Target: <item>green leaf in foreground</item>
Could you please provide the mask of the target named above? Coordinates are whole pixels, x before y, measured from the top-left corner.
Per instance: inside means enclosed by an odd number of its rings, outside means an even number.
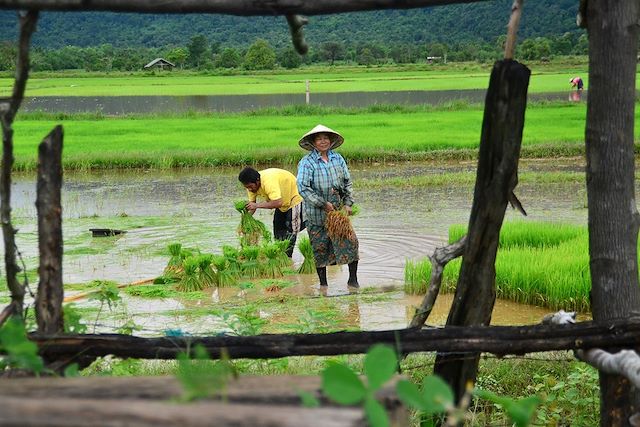
[[[320,403],[316,396],[308,391],[298,390],[298,395],[300,396],[303,406],[309,408],[315,408],[320,406]]]
[[[417,385],[407,380],[402,380],[397,383],[396,388],[396,392],[400,400],[405,404],[410,407],[414,409],[420,410],[427,405],[424,398]]]
[[[322,372],[322,388],[325,394],[332,400],[340,404],[347,405],[351,405],[359,403],[364,399],[366,392],[365,386],[355,373],[349,368],[340,364],[336,364],[328,367]]]
[[[26,331],[24,324],[20,319],[14,318],[10,318],[0,329],[0,348],[6,355],[0,359],[1,365],[8,367],[30,370],[38,374],[44,369],[44,362],[38,354],[38,348],[36,344],[32,342],[27,338]]]
[[[425,405],[422,409],[426,412],[431,414],[444,412],[449,407],[453,405],[454,401],[454,397],[453,392],[448,384],[438,376],[434,375],[431,375],[424,378],[422,392]]]
[[[364,373],[368,380],[369,390],[373,392],[378,389],[393,376],[397,368],[397,357],[393,349],[387,345],[379,344],[372,347],[367,353],[364,360]]]
[[[368,395],[365,401],[364,408],[367,419],[371,427],[390,427],[390,422],[388,416],[384,407],[371,395]]]

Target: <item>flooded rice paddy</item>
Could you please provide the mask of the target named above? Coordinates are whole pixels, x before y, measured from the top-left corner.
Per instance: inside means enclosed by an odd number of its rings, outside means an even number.
[[[213,333],[225,330],[224,321],[214,310],[223,307],[237,309],[247,304],[257,304],[264,331],[272,331],[275,323],[283,325],[307,322],[314,325],[325,324],[332,329],[382,330],[405,327],[422,297],[404,295],[402,289],[405,260],[421,259],[445,242],[450,224],[467,223],[473,195],[473,185],[456,183],[425,187],[385,185],[384,180],[398,177],[410,183],[413,177],[475,171],[475,162],[425,163],[352,165],[351,169],[355,185],[355,198],[362,212],[352,220],[360,241],[359,278],[362,290],[351,296],[346,286],[348,274],[346,266],[329,267],[327,295],[321,295],[315,275],[288,274],[282,279],[288,287],[278,292],[236,288],[210,289],[196,295],[152,299],[122,294],[125,302],[112,312],[104,310],[96,330],[112,331],[129,318],[141,327],[139,335],[157,335],[168,329],[178,329],[192,333]],[[108,279],[122,284],[161,276],[168,259],[167,245],[177,243],[209,253],[220,253],[223,244],[238,245],[236,230],[240,218],[232,202],[247,195],[236,178],[239,167],[172,171],[117,171],[65,174],[63,191],[64,283],[69,286],[66,296],[79,291],[70,285]],[[516,192],[532,220],[553,221],[586,224],[586,193],[583,183],[563,182],[544,184],[520,184]],[[37,267],[37,240],[34,174],[14,176],[12,202],[15,226],[19,229],[17,243],[30,271]],[[536,323],[550,310],[498,300],[493,317],[493,324],[519,324]],[[520,171],[583,171],[582,159],[562,161],[522,161]],[[441,295],[428,323],[444,325],[452,295]],[[125,230],[124,235],[102,238],[92,237],[89,228],[111,228]],[[78,307],[97,310],[99,302],[85,299],[75,302]],[[260,209],[257,216],[271,228],[271,213]],[[303,261],[297,248],[293,258],[295,268]],[[508,208],[506,219],[519,219],[517,212]]]
[[[306,93],[292,94],[185,96],[128,96],[78,97],[74,96],[62,97],[51,96],[26,98],[22,109],[27,112],[39,111],[55,113],[62,112],[66,113],[97,112],[107,115],[116,115],[162,113],[177,113],[193,111],[210,112],[238,112],[271,107],[278,107],[306,104]],[[310,93],[308,104],[331,107],[365,107],[378,104],[423,105],[439,105],[451,102],[462,101],[477,104],[484,102],[486,89],[467,90],[354,92],[332,93]],[[563,101],[586,102],[587,92],[567,91],[565,92],[535,93],[529,95],[530,101]]]

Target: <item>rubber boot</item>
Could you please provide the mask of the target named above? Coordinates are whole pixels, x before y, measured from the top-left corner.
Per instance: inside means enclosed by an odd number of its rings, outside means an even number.
[[[357,288],[360,286],[359,285],[357,277],[357,271],[358,261],[354,261],[348,264],[349,272],[349,278],[347,284],[350,287]]]
[[[326,267],[318,267],[316,268],[320,283],[321,288],[322,287],[326,287],[328,286],[327,277]]]

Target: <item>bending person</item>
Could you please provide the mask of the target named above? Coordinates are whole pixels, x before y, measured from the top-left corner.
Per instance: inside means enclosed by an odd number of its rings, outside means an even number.
[[[297,234],[306,227],[303,218],[302,203],[303,199],[298,192],[295,175],[283,169],[271,168],[259,171],[246,166],[239,174],[238,179],[247,190],[249,201],[246,206],[247,210],[252,214],[258,209],[274,209],[273,226],[274,239],[279,240],[289,240],[289,245],[286,254],[291,259],[294,250]],[[265,199],[265,201],[257,202],[258,197]]]
[[[351,238],[330,238],[325,224],[328,212],[343,208],[348,215],[352,215],[352,183],[350,173],[343,157],[333,150],[345,141],[340,134],[322,125],[318,125],[304,135],[299,142],[300,147],[312,151],[300,160],[298,167],[297,182],[299,191],[304,200],[305,214],[308,232],[313,250],[320,286],[327,286],[326,266],[338,264],[348,264],[349,272],[348,286],[359,287],[357,275],[359,241],[355,235]]]

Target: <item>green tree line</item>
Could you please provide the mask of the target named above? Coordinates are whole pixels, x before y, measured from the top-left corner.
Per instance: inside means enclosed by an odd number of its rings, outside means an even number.
[[[192,37],[201,34],[212,42],[237,49],[246,48],[247,40],[263,39],[276,49],[284,49],[291,43],[288,26],[284,17],[245,17],[209,14],[160,14],[53,12],[42,12],[33,41],[34,45],[48,49],[58,49],[68,46],[88,47],[109,44],[119,48],[132,47],[162,48],[166,46],[186,46]],[[487,1],[417,9],[376,11],[314,16],[309,17],[309,24],[303,29],[309,44],[318,46],[330,41],[356,45],[366,43],[393,45],[421,44],[439,42],[451,45],[477,42],[492,43],[505,32],[513,0],[492,0]],[[585,31],[575,26],[579,2],[575,0],[537,0],[525,4],[519,30],[519,39],[557,36],[567,32],[581,34]],[[0,40],[16,40],[18,24],[16,13],[12,11],[0,11]]]
[[[177,68],[195,70],[233,69],[256,70],[270,70],[278,68],[294,69],[304,64],[354,64],[370,66],[384,64],[399,64],[429,62],[448,62],[467,61],[490,62],[501,57],[505,38],[501,35],[492,43],[478,41],[474,42],[447,43],[437,42],[398,44],[366,43],[348,44],[338,41],[328,41],[312,47],[307,55],[299,56],[291,46],[276,48],[264,39],[258,39],[248,46],[241,47],[227,46],[208,40],[206,36],[200,34],[192,37],[187,45],[161,48],[134,47],[115,47],[109,43],[94,47],[68,46],[56,49],[34,48],[31,57],[33,71],[53,71],[75,69],[90,71],[133,71],[143,69],[144,65],[156,58],[161,57],[173,63]],[[517,45],[516,57],[525,60],[543,60],[558,56],[587,54],[588,44],[586,34],[566,33],[560,36],[528,38]],[[16,46],[14,42],[1,42],[0,47],[0,71],[13,70],[16,54]]]

